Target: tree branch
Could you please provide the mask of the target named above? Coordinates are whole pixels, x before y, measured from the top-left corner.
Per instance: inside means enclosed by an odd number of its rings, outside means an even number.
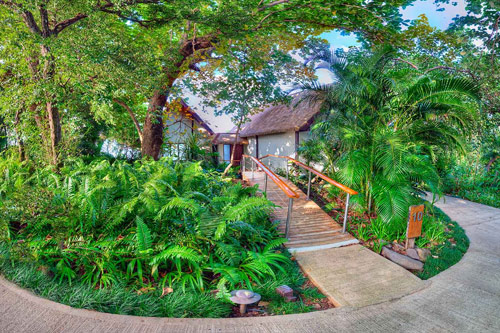
[[[52,33],[56,35],[58,34],[66,28],[83,19],[88,17],[88,14],[78,13],[73,17],[69,19],[60,22],[55,25],[53,31],[52,29]]]
[[[143,140],[143,136],[141,128],[139,123],[135,115],[129,106],[124,102],[115,98],[113,98],[113,101],[126,109],[128,113],[132,119],[134,123],[136,129],[138,133],[141,144]]]
[[[398,61],[399,61],[407,64],[414,68],[414,69],[419,70],[419,68],[414,64],[406,60],[399,58],[397,58],[393,60]]]
[[[41,30],[38,26],[35,20],[33,15],[30,11],[24,10],[21,14],[22,17],[27,26],[30,30],[33,33],[41,36],[43,35]]]
[[[268,8],[270,8],[284,3],[288,3],[291,1],[289,0],[279,0],[272,2],[263,6],[258,9],[258,11],[262,11]]]
[[[49,25],[48,14],[48,12],[45,6],[45,4],[43,4],[39,6],[40,20],[41,20],[42,34],[44,38],[46,38],[50,36],[51,32]]]

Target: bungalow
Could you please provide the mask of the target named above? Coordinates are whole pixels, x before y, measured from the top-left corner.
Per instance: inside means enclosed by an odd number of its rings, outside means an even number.
[[[165,146],[163,155],[183,159],[186,151],[186,145],[189,138],[195,133],[200,133],[200,137],[208,140],[211,139],[214,134],[213,130],[208,125],[197,113],[188,106],[184,100],[179,99],[170,103],[165,119]],[[207,147],[210,148],[210,141],[208,141]]]
[[[308,139],[310,128],[315,118],[319,113],[321,109],[321,103],[317,101],[312,101],[309,99],[304,99],[304,94],[295,94],[291,102],[287,104],[272,105],[264,109],[263,111],[252,116],[249,122],[245,124],[241,129],[236,148],[238,153],[240,145],[244,154],[250,155],[259,158],[268,154],[272,154],[297,158],[298,156],[298,148],[303,141]],[[219,152],[224,151],[223,157],[220,161],[227,161],[230,159],[225,152],[231,153],[235,136],[233,128],[232,133],[217,134],[216,138],[224,138],[225,140],[219,139],[215,142],[222,147]],[[286,160],[282,159],[269,159],[268,163],[274,168],[286,168]],[[241,154],[235,157],[236,161],[241,158]]]
[[[233,128],[232,132],[226,133],[217,133],[214,138],[212,143],[215,147],[215,151],[219,153],[218,159],[219,163],[229,163],[231,159],[231,154],[235,148],[235,164],[237,167],[240,163],[241,158],[244,151],[244,146],[248,144],[248,140],[238,135],[238,139],[235,146],[235,141],[236,133],[234,133],[235,129]]]

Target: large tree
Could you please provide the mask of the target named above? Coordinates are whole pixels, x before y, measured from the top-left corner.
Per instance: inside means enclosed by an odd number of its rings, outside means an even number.
[[[164,108],[177,80],[191,70],[198,71],[198,65],[215,53],[219,57],[227,56],[236,41],[264,38],[277,41],[286,40],[286,44],[282,43],[283,51],[298,48],[308,36],[318,34],[326,30],[341,29],[358,33],[375,42],[380,42],[391,38],[399,28],[400,18],[398,8],[412,0],[399,0],[360,2],[356,0],[341,1],[265,0],[180,0],[158,1],[154,0],[86,1],[50,0],[34,1],[0,0],[0,14],[7,23],[2,29],[10,34],[13,44],[20,44],[18,59],[26,58],[11,68],[22,73],[22,79],[26,81],[32,80],[36,98],[25,98],[23,111],[27,109],[35,120],[45,140],[51,163],[58,164],[58,147],[61,140],[61,110],[68,110],[60,93],[61,87],[67,88],[75,82],[59,72],[58,63],[61,57],[55,56],[60,50],[69,51],[64,46],[67,36],[84,36],[92,31],[97,39],[102,32],[90,29],[103,13],[110,15],[109,25],[101,29],[112,29],[114,20],[124,22],[126,27],[145,37],[150,52],[156,55],[158,70],[154,78],[154,88],[148,91],[148,107],[140,133],[143,156],[158,158],[163,143],[164,131]],[[142,81],[150,80],[152,76],[144,76]],[[122,38],[117,34],[118,42]]]

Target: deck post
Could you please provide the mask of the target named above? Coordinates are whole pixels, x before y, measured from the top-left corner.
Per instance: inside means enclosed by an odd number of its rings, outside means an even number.
[[[264,191],[266,194],[267,196],[267,190],[268,180],[268,176],[266,172],[265,175],[265,184]]]
[[[241,163],[242,175],[242,179],[245,172],[245,158],[246,157],[242,156]]]
[[[347,232],[346,231],[347,223],[348,213],[349,203],[350,195],[348,192],[347,195],[345,211],[343,225],[343,233]]]
[[[285,231],[285,238],[289,239],[288,238],[289,234],[289,230],[290,226],[292,212],[293,202],[293,198],[289,198],[288,210],[286,222]]]
[[[307,196],[308,201],[310,197],[311,181],[311,171],[309,171],[308,174],[308,180],[307,195]]]
[[[255,167],[255,163],[252,159],[252,180],[254,177],[254,171]]]
[[[288,181],[289,177],[289,164],[287,159],[286,164],[286,178]]]

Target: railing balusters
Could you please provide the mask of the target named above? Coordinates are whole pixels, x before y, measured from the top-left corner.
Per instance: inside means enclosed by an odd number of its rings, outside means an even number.
[[[266,172],[265,177],[265,186],[264,191],[266,194],[267,196],[267,190],[268,180],[268,176]]]
[[[308,174],[308,179],[307,194],[307,198],[309,201],[310,196],[311,182],[311,171],[309,171]]]
[[[343,233],[347,232],[346,231],[347,224],[348,212],[349,205],[350,195],[348,192],[347,194],[345,210],[343,225]]]
[[[289,200],[287,216],[285,230],[285,238],[287,238],[288,240],[290,224],[292,215],[293,202],[293,198],[289,198]]]

